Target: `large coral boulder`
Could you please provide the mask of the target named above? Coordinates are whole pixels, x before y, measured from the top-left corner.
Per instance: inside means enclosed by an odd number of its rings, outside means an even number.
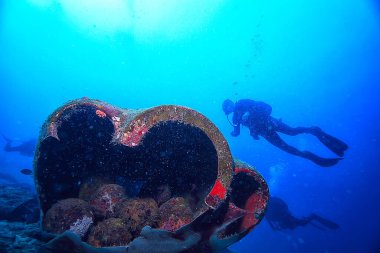
[[[144,198],[142,199],[129,199],[117,206],[116,211],[116,216],[123,219],[127,225],[134,235],[138,235],[141,231],[141,229],[145,226],[157,227],[158,215],[158,207],[156,202],[151,198]]]
[[[58,234],[63,232],[69,230],[73,232],[81,237],[84,237],[90,227],[94,222],[94,215],[89,204],[81,199],[73,198],[69,198],[60,201],[54,204],[47,212],[43,220],[43,228],[49,232]]]
[[[188,203],[184,198],[180,197],[175,197],[177,198],[172,198],[163,204],[159,208],[159,214],[160,218],[159,227],[166,230],[170,231],[174,231],[184,225],[189,223],[193,217],[193,213]]]
[[[128,243],[132,240],[132,236],[128,229],[127,225],[122,219],[116,218],[110,218],[98,223],[97,225],[92,228],[87,240],[88,243],[96,247],[120,246],[130,244]]]
[[[122,186],[115,184],[105,184],[98,189],[92,196],[89,201],[89,203],[93,209],[96,216],[102,218],[109,218],[114,216],[115,206],[123,201],[126,197],[124,188]]]

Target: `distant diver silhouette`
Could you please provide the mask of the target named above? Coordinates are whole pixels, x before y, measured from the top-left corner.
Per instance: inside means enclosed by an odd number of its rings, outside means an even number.
[[[302,226],[311,225],[321,230],[329,229],[334,230],[339,228],[339,225],[334,222],[313,213],[306,217],[300,218],[294,217],[289,210],[287,205],[284,200],[280,198],[271,196],[269,202],[265,217],[268,223],[272,229],[278,231],[286,229],[294,229]]]
[[[271,106],[263,102],[256,101],[249,99],[244,99],[240,100],[235,103],[228,99],[223,102],[222,108],[227,117],[228,120],[234,129],[231,133],[232,136],[238,136],[240,133],[240,125],[248,127],[250,131],[250,135],[255,139],[258,140],[260,135],[263,137],[269,142],[279,148],[291,154],[308,159],[320,166],[325,167],[333,166],[343,159],[344,153],[348,147],[344,142],[324,132],[318,127],[291,127],[282,122],[282,120],[276,119],[270,116],[272,110]],[[304,133],[311,134],[317,137],[320,142],[337,155],[340,156],[337,158],[322,158],[308,151],[301,151],[294,147],[289,145],[281,139],[277,132],[292,136]],[[229,113],[233,113],[232,124],[228,117]]]
[[[26,156],[33,157],[34,155],[35,150],[37,141],[36,139],[31,139],[24,142],[22,142],[18,145],[12,145],[13,141],[3,135],[2,135],[4,140],[6,141],[6,145],[4,147],[4,151],[9,152],[17,152],[24,156]]]

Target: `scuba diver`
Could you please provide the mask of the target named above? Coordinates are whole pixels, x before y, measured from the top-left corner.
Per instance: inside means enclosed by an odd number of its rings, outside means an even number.
[[[18,145],[13,145],[13,141],[3,135],[2,136],[6,143],[3,150],[6,152],[17,152],[22,155],[24,156],[33,157],[36,147],[37,141],[36,139],[32,139],[22,142]]]
[[[301,226],[311,225],[321,230],[329,229],[334,230],[339,228],[339,225],[334,222],[320,216],[316,214],[311,214],[307,217],[299,218],[294,217],[289,210],[287,204],[281,198],[271,196],[269,200],[268,207],[266,212],[265,217],[268,223],[272,229],[278,231],[286,229],[294,229]]]
[[[256,101],[249,99],[244,99],[240,100],[235,103],[228,99],[223,102],[222,108],[227,117],[228,120],[234,129],[231,133],[233,137],[240,135],[240,125],[248,127],[250,131],[250,135],[258,141],[260,135],[269,142],[279,148],[291,154],[308,159],[320,166],[325,167],[333,166],[343,159],[344,153],[348,147],[344,142],[324,132],[318,127],[291,127],[283,123],[281,119],[276,119],[270,116],[272,110],[271,106],[263,102]],[[320,142],[337,155],[340,156],[337,158],[322,158],[308,151],[301,151],[294,147],[289,145],[281,139],[277,132],[292,136],[304,133],[312,134],[317,137]],[[232,124],[227,116],[233,112]]]

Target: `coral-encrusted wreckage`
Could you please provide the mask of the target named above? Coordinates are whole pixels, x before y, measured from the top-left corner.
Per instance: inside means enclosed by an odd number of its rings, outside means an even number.
[[[250,232],[263,218],[269,196],[267,184],[258,172],[249,165],[233,159],[226,140],[213,123],[201,114],[191,109],[175,105],[159,106],[144,110],[121,109],[100,101],[85,98],[70,102],[59,108],[51,115],[43,126],[35,158],[35,180],[42,212],[42,229],[57,236],[41,248],[40,252],[127,252],[131,253],[152,252],[219,252],[236,242]]]

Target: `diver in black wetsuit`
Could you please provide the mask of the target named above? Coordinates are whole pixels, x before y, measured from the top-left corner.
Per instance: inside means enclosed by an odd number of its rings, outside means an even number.
[[[36,139],[32,139],[22,142],[18,145],[13,145],[13,141],[3,135],[2,135],[4,140],[6,141],[6,145],[4,147],[4,151],[7,152],[17,152],[22,155],[25,156],[33,157],[34,156],[35,148],[36,150],[37,141]]]
[[[249,128],[250,134],[254,139],[258,140],[260,135],[272,144],[288,153],[308,159],[319,165],[324,167],[333,166],[341,160],[348,147],[344,142],[324,132],[318,127],[290,127],[281,121],[270,116],[272,110],[271,106],[265,103],[248,99],[243,99],[234,103],[228,99],[223,102],[223,110],[227,116],[233,112],[233,119],[232,123],[235,130],[231,132],[231,136],[238,136],[240,133],[240,124]],[[292,136],[304,133],[311,134],[315,136],[329,149],[340,157],[338,158],[322,158],[308,151],[301,151],[292,146],[289,145],[281,139],[277,132],[280,132]]]
[[[287,204],[281,198],[271,196],[269,202],[265,217],[271,228],[274,230],[294,229],[301,226],[311,225],[321,230],[330,229],[334,230],[339,228],[339,225],[334,222],[320,216],[316,214],[310,214],[309,216],[301,218],[294,217],[289,210]]]

